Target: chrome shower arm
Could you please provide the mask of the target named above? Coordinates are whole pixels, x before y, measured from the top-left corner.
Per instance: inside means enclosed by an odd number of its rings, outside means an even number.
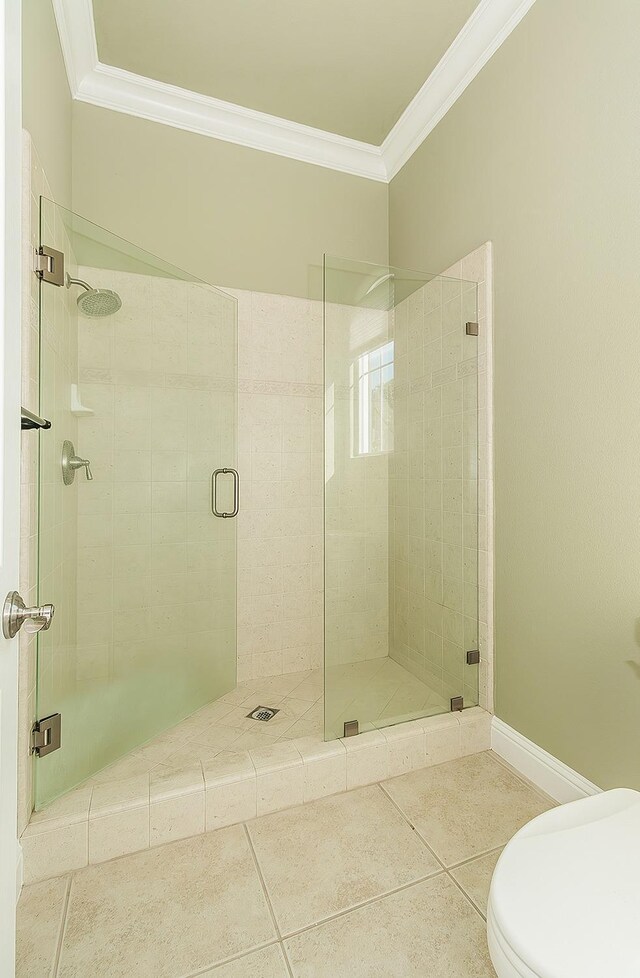
[[[72,285],[79,285],[87,291],[93,291],[91,286],[83,280],[78,279],[71,277],[67,272],[66,279],[66,286],[68,289]]]

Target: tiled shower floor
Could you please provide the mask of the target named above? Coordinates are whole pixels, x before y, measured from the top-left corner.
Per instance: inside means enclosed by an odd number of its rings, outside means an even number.
[[[187,768],[205,764],[221,753],[238,752],[302,738],[324,739],[324,682],[323,669],[248,681],[204,707],[180,723],[93,776],[91,782],[117,781],[164,768]],[[329,719],[329,729],[338,737],[342,736],[344,720],[368,718],[370,727],[446,712],[448,705],[427,686],[389,657],[332,667],[328,678],[331,690],[330,702],[333,714]],[[279,712],[267,722],[247,718],[247,714],[256,706],[276,707]]]

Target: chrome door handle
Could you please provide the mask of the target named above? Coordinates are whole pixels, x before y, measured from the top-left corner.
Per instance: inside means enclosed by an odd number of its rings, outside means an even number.
[[[29,621],[28,631],[34,632],[47,630],[50,626],[55,612],[54,604],[48,604],[27,608],[20,594],[16,591],[12,591],[6,596],[2,614],[2,629],[5,638],[12,639],[19,631],[25,622]]]
[[[239,476],[237,471],[233,468],[217,468],[212,475],[212,490],[211,488],[212,501],[211,505],[213,515],[219,518],[231,518],[236,517],[239,511]],[[222,474],[231,474],[234,480],[233,501],[233,510],[230,512],[218,511],[217,506],[217,484],[218,476]]]

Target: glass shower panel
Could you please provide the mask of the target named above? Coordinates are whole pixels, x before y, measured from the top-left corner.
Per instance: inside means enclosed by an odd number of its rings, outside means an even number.
[[[452,698],[463,697],[464,707],[478,704],[478,664],[466,657],[478,649],[477,338],[466,324],[477,322],[475,283],[325,256],[324,271],[325,389],[325,734],[328,739],[343,736],[345,723],[357,720],[359,732],[450,710]]]
[[[62,713],[62,747],[36,762],[36,804],[44,804],[235,686],[236,554],[235,519],[217,519],[212,512],[212,474],[217,468],[236,469],[237,300],[43,198],[41,202],[41,243],[64,253],[67,280],[60,287],[43,281],[40,288],[40,413],[52,421],[52,429],[40,433],[39,486],[39,599],[57,605],[52,627],[38,636],[38,716]],[[217,479],[217,509],[231,513],[234,495],[233,472]]]

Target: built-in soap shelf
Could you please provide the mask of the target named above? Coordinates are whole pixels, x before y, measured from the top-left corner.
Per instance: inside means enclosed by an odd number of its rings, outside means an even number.
[[[71,413],[76,416],[91,416],[94,414],[94,410],[82,404],[79,391],[79,388],[77,384],[72,384],[71,387],[71,406],[70,404]]]

